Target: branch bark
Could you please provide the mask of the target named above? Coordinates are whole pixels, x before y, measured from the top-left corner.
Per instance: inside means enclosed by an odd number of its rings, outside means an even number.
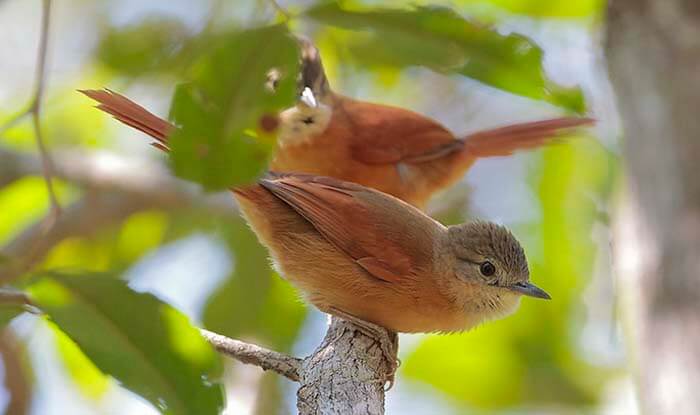
[[[700,414],[700,395],[696,392],[700,381],[700,314],[697,309],[700,298],[700,255],[700,177],[697,170],[700,157],[700,76],[700,8],[695,0],[612,0],[610,6],[607,33],[607,49],[610,74],[617,93],[625,128],[624,150],[627,178],[622,206],[615,225],[615,261],[626,293],[627,314],[639,329],[630,335],[638,349],[632,352],[638,373],[639,395],[645,414]]]
[[[297,393],[297,407],[300,415],[362,414],[375,415],[384,414],[385,385],[388,378],[393,375],[391,365],[386,359],[379,344],[380,339],[373,339],[364,334],[362,330],[350,322],[332,316],[329,328],[323,341],[313,354],[305,358],[302,364],[300,375],[300,387]],[[390,334],[387,330],[382,341],[390,342]]]
[[[220,352],[244,363],[258,366],[265,370],[272,370],[300,384],[297,394],[297,407],[300,415],[366,414],[371,415],[380,415],[384,413],[385,385],[391,374],[392,366],[379,345],[379,341],[391,342],[391,335],[388,331],[379,334],[384,339],[375,339],[366,335],[362,329],[347,321],[333,317],[325,337],[320,346],[309,356],[302,360],[260,347],[204,330],[201,331],[204,338]]]
[[[299,381],[299,371],[301,363],[301,359],[296,358],[252,344],[233,339],[202,329],[201,333],[206,340],[218,351],[243,363],[255,365],[265,370],[271,370],[293,381]]]

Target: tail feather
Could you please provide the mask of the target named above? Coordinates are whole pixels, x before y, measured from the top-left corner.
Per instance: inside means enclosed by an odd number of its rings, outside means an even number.
[[[504,156],[509,155],[518,150],[538,147],[553,141],[579,127],[589,126],[595,123],[595,119],[582,117],[562,117],[552,119],[512,125],[474,133],[464,138],[464,151],[471,156],[478,157]]]
[[[155,139],[157,141],[150,144],[165,152],[169,151],[168,142],[168,137],[176,127],[166,120],[159,117],[122,95],[108,89],[101,90],[79,90],[79,92],[100,103],[95,107],[111,115],[117,120],[146,134]]]

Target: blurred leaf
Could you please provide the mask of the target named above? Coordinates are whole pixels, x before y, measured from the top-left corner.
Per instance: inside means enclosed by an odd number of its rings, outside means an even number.
[[[84,238],[80,237],[69,237],[62,240],[51,249],[46,256],[43,262],[43,269],[86,269],[92,272],[108,271],[114,264],[114,252],[113,248],[115,237],[112,229],[105,229],[100,231],[100,235],[93,235]]]
[[[180,20],[158,18],[158,19],[145,20],[137,24],[119,28],[112,28],[103,35],[97,50],[97,59],[112,69],[131,77],[153,72],[158,73],[167,72],[184,67],[185,62],[182,58],[183,50],[187,47],[190,36],[184,24]]]
[[[301,298],[298,290],[280,276],[275,273],[272,278],[271,288],[259,318],[259,333],[272,346],[280,350],[290,350],[296,340],[307,315],[308,309]]]
[[[55,274],[46,274],[29,287],[31,298],[81,349],[102,371],[115,377],[127,388],[143,396],[165,414],[218,414],[223,405],[223,392],[220,384],[214,381],[220,374],[221,368],[217,355],[201,337],[197,329],[191,326],[186,317],[152,295],[134,292],[121,280],[98,275],[71,276]]]
[[[21,314],[25,311],[22,306],[16,305],[0,304],[0,330],[4,329],[13,319]]]
[[[48,324],[54,334],[58,353],[59,353],[66,368],[71,377],[86,396],[93,398],[99,398],[107,391],[109,384],[109,378],[90,360],[85,355],[74,341],[53,324]]]
[[[543,66],[543,51],[526,37],[514,34],[505,36],[490,28],[480,26],[463,18],[450,9],[437,7],[418,7],[408,10],[378,8],[367,11],[346,9],[335,3],[325,3],[307,10],[307,15],[321,22],[351,30],[367,29],[371,33],[357,36],[356,41],[347,46],[361,62],[400,66],[422,65],[444,73],[459,73],[498,88],[534,99],[543,100],[579,113],[585,110],[582,92],[577,88],[567,88],[559,86],[545,77]]]
[[[231,274],[210,298],[204,312],[204,323],[206,328],[231,337],[253,337],[278,350],[288,350],[294,342],[307,312],[295,289],[273,272],[270,267],[267,250],[259,243],[255,235],[243,220],[219,224],[219,228],[234,258],[234,268]]]
[[[296,77],[298,62],[298,46],[284,25],[276,25],[235,33],[225,38],[195,65],[191,84],[179,86],[174,95],[170,115],[172,120],[181,127],[171,136],[171,163],[176,174],[183,178],[198,182],[208,189],[222,189],[251,182],[266,169],[268,159],[273,147],[270,142],[257,136],[253,131],[262,116],[289,106],[294,102]],[[277,92],[273,94],[264,88],[267,72],[275,66],[285,75],[279,84]]]
[[[16,181],[8,186],[0,188],[0,244],[3,244],[26,227],[39,220],[47,211],[49,204],[44,179],[38,176],[29,176]],[[69,194],[63,182],[56,181],[56,191],[62,200]]]
[[[48,206],[48,202],[45,183],[41,177],[27,177],[17,181],[6,187],[0,189],[0,209],[3,213],[0,216],[0,243],[4,243],[26,226],[41,218]]]
[[[491,4],[513,13],[527,15],[536,17],[555,18],[576,18],[589,17],[601,13],[606,3],[604,0],[571,0],[567,1],[555,0],[463,0],[459,3],[470,4]]]
[[[240,337],[255,331],[259,326],[259,317],[270,288],[271,271],[267,257],[267,251],[259,243],[256,237],[243,220],[239,220],[222,224],[223,237],[234,257],[234,267],[231,274],[217,291],[210,297],[204,312],[204,324],[206,328],[231,337]]]
[[[164,235],[167,225],[168,218],[165,213],[157,211],[149,211],[147,212],[141,212],[131,215],[125,222],[121,228],[118,243],[119,256],[121,260],[130,263],[137,260],[143,255],[149,251],[158,247],[163,241]]]

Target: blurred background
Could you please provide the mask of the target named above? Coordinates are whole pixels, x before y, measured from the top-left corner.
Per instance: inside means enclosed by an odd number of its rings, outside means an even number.
[[[54,187],[63,208],[60,230],[34,245],[27,242],[50,208],[30,117],[23,118],[0,133],[0,241],[5,262],[13,255],[30,255],[34,260],[32,271],[51,270],[106,272],[138,292],[148,292],[185,314],[195,325],[299,356],[310,354],[325,334],[326,316],[303,304],[292,287],[269,268],[267,256],[236,211],[229,194],[203,193],[196,185],[173,178],[164,156],[149,146],[145,136],[110,119],[75,89],[107,87],[124,94],[165,118],[175,86],[188,79],[189,67],[203,48],[221,33],[285,21],[270,1],[163,0],[60,0],[52,2],[42,123],[43,135],[60,173]],[[599,121],[590,133],[540,150],[478,161],[460,184],[437,198],[429,210],[445,224],[481,217],[507,225],[525,245],[533,280],[552,294],[553,302],[524,301],[516,315],[456,335],[400,335],[400,366],[395,387],[387,394],[387,414],[638,414],[638,406],[624,342],[617,283],[611,269],[611,203],[618,187],[620,125],[603,59],[603,1],[468,0],[445,2],[434,0],[428,4],[448,6],[465,18],[479,22],[501,35],[520,33],[542,49],[544,72],[557,89],[580,87],[586,113]],[[575,106],[519,93],[518,76],[481,82],[474,76],[393,60],[370,46],[379,39],[323,18],[297,17],[288,22],[291,31],[309,36],[319,47],[333,89],[359,99],[404,106],[437,119],[458,135],[486,128],[570,113]],[[1,341],[4,390],[0,391],[0,404],[8,413],[53,414],[155,414],[159,411],[142,397],[127,390],[88,359],[68,336],[44,319],[27,313],[13,317]],[[34,91],[42,1],[1,0],[0,11],[0,126],[24,110]],[[224,358],[226,414],[295,414],[295,385],[278,376]],[[312,1],[278,1],[293,16],[316,4]],[[367,1],[345,2],[366,7],[406,7],[402,1]]]

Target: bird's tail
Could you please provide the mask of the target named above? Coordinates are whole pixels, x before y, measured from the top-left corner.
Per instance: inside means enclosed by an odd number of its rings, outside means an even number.
[[[571,133],[575,128],[594,125],[595,119],[583,117],[562,117],[552,119],[516,124],[478,132],[465,137],[463,151],[471,157],[485,157],[509,155],[518,150],[538,147],[556,140],[566,134]]]
[[[163,151],[167,152],[170,150],[168,146],[168,137],[176,128],[172,123],[159,117],[122,95],[108,89],[100,90],[80,90],[78,91],[98,102],[97,108],[111,115],[117,120],[146,134],[156,140],[150,144]]]

